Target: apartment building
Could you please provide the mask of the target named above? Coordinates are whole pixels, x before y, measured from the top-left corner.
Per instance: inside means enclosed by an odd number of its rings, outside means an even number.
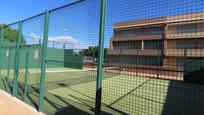
[[[200,12],[201,13],[184,14],[180,15],[160,17],[140,20],[125,22],[114,23],[114,35],[110,41],[110,47],[107,53],[108,57],[108,62],[112,64],[119,64],[123,66],[133,66],[148,67],[152,68],[160,66],[158,67],[165,69],[165,68],[173,70],[184,70],[184,62],[186,57],[193,60],[199,58],[199,59],[204,57],[204,13]]]

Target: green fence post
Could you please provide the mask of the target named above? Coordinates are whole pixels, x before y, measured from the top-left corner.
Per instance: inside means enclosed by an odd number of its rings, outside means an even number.
[[[17,95],[18,85],[18,81],[19,67],[19,55],[20,49],[19,51],[20,45],[20,43],[22,35],[22,28],[23,22],[21,21],[19,21],[18,34],[17,42],[16,51],[15,67],[14,78],[14,83],[12,95],[15,96]]]
[[[107,0],[101,0],[101,7],[100,22],[100,26],[99,41],[99,49],[98,60],[97,75],[96,90],[96,94],[95,109],[95,113],[96,115],[100,115],[101,105],[102,88],[103,72],[104,55],[104,39],[105,35],[103,34],[105,34],[106,12],[106,6]]]
[[[28,78],[28,73],[29,59],[29,48],[27,48],[26,51],[26,63],[25,67],[26,65],[25,77],[24,84],[25,82],[24,91],[24,101],[26,98],[27,94],[27,90],[28,84],[27,86]]]
[[[11,46],[9,49],[8,59],[7,72],[7,80],[6,78],[7,84],[6,83],[7,87],[7,92],[9,89],[8,90],[9,86],[9,81],[10,73],[10,69],[11,55]]]
[[[48,40],[49,24],[49,11],[46,11],[45,14],[45,21],[44,30],[43,45],[42,53],[41,66],[41,71],[40,86],[40,90],[39,105],[39,111],[43,112],[44,110],[44,88],[45,78],[46,62],[46,56],[47,46]]]
[[[3,51],[2,50],[3,40],[4,34],[3,36],[4,32],[3,33],[4,28],[2,26],[0,29],[0,81],[2,78],[1,72],[2,68],[2,57]]]

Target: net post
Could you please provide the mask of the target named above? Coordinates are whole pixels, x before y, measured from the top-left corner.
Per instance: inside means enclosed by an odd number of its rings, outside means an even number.
[[[20,43],[22,35],[22,30],[23,22],[21,21],[19,21],[18,34],[17,42],[16,51],[15,66],[14,79],[14,83],[12,95],[15,96],[17,95],[18,85],[18,81],[19,67],[19,57],[20,47]]]
[[[2,50],[3,40],[4,34],[3,36],[4,32],[3,33],[4,30],[3,25],[0,29],[0,81],[2,78],[1,72],[2,68],[2,55],[3,51]]]
[[[45,11],[45,21],[44,30],[43,45],[42,53],[41,66],[41,71],[40,86],[40,90],[39,105],[38,110],[41,112],[45,111],[44,110],[44,86],[45,78],[46,62],[46,58],[47,46],[48,40],[49,24],[49,17],[50,11]]]
[[[99,48],[98,56],[98,60],[97,75],[96,90],[96,94],[95,109],[95,113],[96,115],[100,115],[101,109],[101,102],[102,88],[103,72],[104,55],[104,37],[105,31],[106,15],[106,6],[107,0],[101,0],[101,7],[100,22],[100,26],[99,41],[99,45],[98,50]]]

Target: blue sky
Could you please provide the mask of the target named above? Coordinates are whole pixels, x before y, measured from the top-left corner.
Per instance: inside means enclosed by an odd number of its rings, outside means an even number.
[[[50,40],[65,42],[70,41],[75,44],[75,49],[85,48],[89,46],[94,46],[98,45],[99,24],[100,16],[100,0],[88,0],[85,2],[83,2],[70,7],[65,8],[51,13],[50,18],[50,29],[49,36]],[[190,13],[195,12],[204,12],[204,0],[142,0],[107,0],[107,13],[105,39],[105,47],[109,47],[109,43],[110,39],[113,35],[113,27],[114,23],[118,22],[122,22],[150,18],[182,14]],[[4,0],[0,5],[0,23],[7,23],[16,22],[17,20],[24,19],[28,17],[42,12],[48,9],[59,7],[59,6],[73,2],[74,0],[18,0],[15,4],[14,0]],[[28,21],[24,23],[23,32],[24,36],[31,42],[35,41],[34,38],[38,38],[42,37],[43,33],[43,27],[44,17],[42,16]],[[15,24],[14,27],[18,27]]]
[[[46,10],[52,9],[58,7],[72,2],[77,0],[1,0],[0,9],[0,23],[10,23],[15,22],[19,20],[24,19],[42,12]]]

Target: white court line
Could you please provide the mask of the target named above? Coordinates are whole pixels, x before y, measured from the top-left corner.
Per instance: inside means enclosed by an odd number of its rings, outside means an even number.
[[[63,72],[69,72],[82,71],[87,71],[85,70],[48,70],[45,72],[50,73]],[[40,73],[42,71],[34,72],[36,71],[31,71],[28,73]]]
[[[62,70],[64,69],[60,70],[46,70],[46,73],[51,73],[64,72],[78,72],[82,71],[80,72],[87,71],[97,71],[97,69],[93,68],[95,69],[91,68],[89,69],[82,69],[84,70],[80,69],[70,69]],[[38,70],[34,71],[36,70],[31,71],[33,70],[29,71],[29,73],[40,73],[42,71]],[[103,68],[103,70],[107,70],[116,68],[118,67],[110,67],[106,68]],[[36,71],[37,71],[38,72],[36,72]]]

